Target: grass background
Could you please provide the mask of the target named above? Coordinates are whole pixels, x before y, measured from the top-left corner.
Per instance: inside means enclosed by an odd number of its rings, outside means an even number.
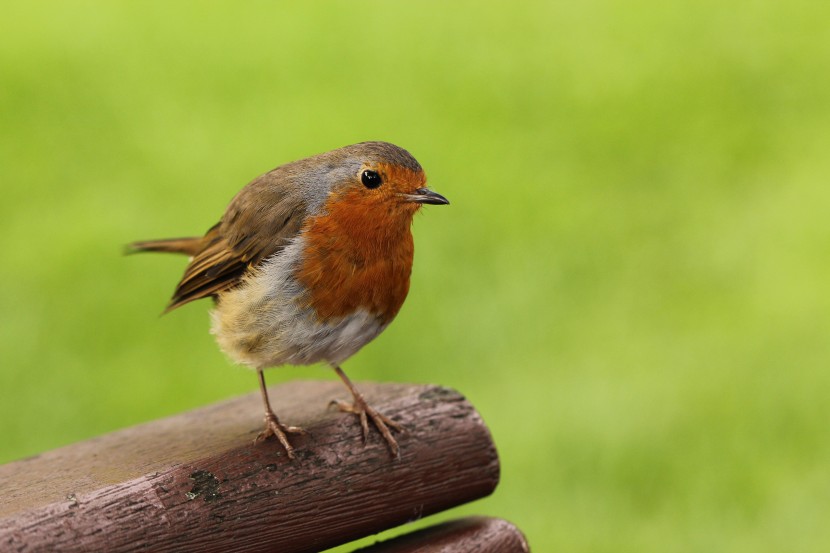
[[[502,515],[522,527],[535,551],[826,551],[830,544],[830,340],[830,186],[830,33],[828,4],[806,1],[682,2],[591,0],[584,2],[326,2],[7,2],[0,32],[0,463],[256,389],[254,376],[227,363],[208,334],[207,301],[158,317],[183,268],[183,260],[164,256],[121,258],[120,247],[130,240],[201,233],[217,220],[230,197],[252,177],[281,163],[353,142],[380,138],[413,151],[451,207],[427,209],[415,222],[416,256],[411,295],[394,325],[344,366],[353,378],[442,383],[460,389],[474,402],[493,431],[503,463],[502,483],[493,497],[452,512]],[[270,380],[332,377],[329,370],[288,368],[270,372]]]

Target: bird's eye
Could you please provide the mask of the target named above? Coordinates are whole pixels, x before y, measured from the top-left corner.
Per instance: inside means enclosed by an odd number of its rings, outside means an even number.
[[[374,189],[380,186],[382,182],[380,175],[376,172],[371,170],[366,170],[362,172],[361,178],[362,184],[366,187],[370,189]]]

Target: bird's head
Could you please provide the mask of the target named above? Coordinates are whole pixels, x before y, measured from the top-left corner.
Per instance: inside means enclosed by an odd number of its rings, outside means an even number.
[[[426,176],[421,166],[409,152],[392,144],[384,142],[365,142],[345,147],[305,160],[308,164],[303,168],[308,176],[308,181],[313,181],[315,185],[308,188],[313,196],[309,202],[320,215],[330,215],[348,225],[355,224],[394,227],[409,226],[415,212],[424,204],[441,205],[450,203],[445,197],[429,189],[426,182]]]

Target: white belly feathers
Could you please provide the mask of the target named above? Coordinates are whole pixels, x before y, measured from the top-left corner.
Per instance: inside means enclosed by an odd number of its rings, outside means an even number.
[[[302,291],[293,276],[299,264],[304,241],[301,235],[282,251],[265,262],[257,272],[248,277],[237,287],[221,295],[212,314],[212,331],[220,347],[233,361],[258,369],[286,364],[305,365],[320,362],[341,363],[382,332],[385,327],[377,317],[364,310],[321,324],[312,308],[300,305]]]

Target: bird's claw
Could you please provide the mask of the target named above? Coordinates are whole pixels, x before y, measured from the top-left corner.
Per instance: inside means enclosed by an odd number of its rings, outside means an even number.
[[[349,402],[342,400],[332,400],[329,406],[336,406],[340,411],[354,414],[358,416],[361,423],[363,443],[367,442],[369,434],[369,418],[385,440],[390,453],[393,458],[399,458],[399,447],[391,431],[399,432],[403,432],[403,427],[399,424],[377,411],[366,403],[362,397],[355,397],[353,402]]]
[[[278,440],[285,450],[288,458],[293,460],[295,457],[294,450],[287,438],[287,434],[295,434],[304,435],[308,433],[300,427],[282,425],[274,413],[266,413],[264,420],[265,422],[265,429],[259,433],[255,440],[255,443],[263,442],[271,436],[275,436]]]

